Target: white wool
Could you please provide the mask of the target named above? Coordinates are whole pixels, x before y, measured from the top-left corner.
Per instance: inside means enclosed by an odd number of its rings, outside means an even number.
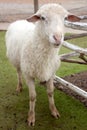
[[[28,42],[29,42],[28,36],[29,34],[29,37],[32,37],[33,30],[35,26],[33,23],[30,23],[25,20],[21,20],[19,21],[13,22],[9,27],[6,34],[6,42],[7,52],[7,56],[13,65],[17,68],[21,67],[20,66],[21,54],[21,52],[23,45],[27,43]]]
[[[47,24],[49,24],[45,27],[47,27],[47,29],[46,33],[44,30],[46,30],[42,25],[42,22],[40,21],[36,22],[36,24],[30,23],[25,20],[16,21],[10,25],[6,34],[6,39],[7,55],[12,64],[18,69],[21,68],[22,71],[24,75],[27,79],[31,77],[33,78],[37,78],[41,81],[47,81],[53,76],[60,65],[60,60],[58,54],[60,47],[57,47],[57,48],[52,45],[54,41],[53,37],[52,37],[54,32],[56,29],[57,27],[58,34],[64,35],[61,33],[63,33],[64,15],[66,15],[67,11],[62,7],[60,5],[54,4],[52,5],[48,4],[45,8],[45,6],[37,12],[37,14],[41,12],[43,16],[43,14],[47,16],[47,20],[51,21],[55,21],[54,22],[44,23],[44,27],[46,23]],[[52,43],[51,45],[49,41],[51,39],[52,39]],[[56,9],[56,6],[59,7],[59,9]],[[47,10],[48,6],[50,8]],[[57,25],[58,23],[59,21],[59,25]],[[50,35],[49,37],[48,39],[48,35]],[[48,11],[49,13],[45,12]],[[47,26],[50,25],[50,27]],[[58,13],[59,10],[59,15]],[[59,32],[58,30],[59,28]],[[52,31],[53,33],[51,33]]]
[[[26,53],[22,53],[21,66],[24,73],[24,74],[28,76],[27,77],[31,76],[29,77],[37,78],[41,81],[48,81],[55,73],[58,68],[59,64],[60,66],[60,61],[58,56],[58,52],[57,49],[51,48],[47,46],[43,47],[45,46],[41,46],[41,44],[39,45],[36,43],[35,43],[29,47],[26,44],[24,48],[23,47],[23,52],[27,52]]]

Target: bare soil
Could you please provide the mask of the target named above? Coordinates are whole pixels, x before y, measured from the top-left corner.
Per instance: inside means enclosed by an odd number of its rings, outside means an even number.
[[[28,17],[34,13],[34,0],[2,0],[4,1],[0,0],[0,22],[10,22],[14,21],[18,19],[24,19]],[[70,0],[38,0],[39,4],[40,7],[42,4],[49,3],[60,3],[62,5],[68,10],[72,13],[79,15],[87,15],[87,0],[72,0],[74,1]]]
[[[84,72],[83,72],[75,74],[68,76],[66,76],[62,79],[66,79],[65,80],[72,83],[82,89],[86,91],[87,93],[87,71],[86,71]],[[58,89],[64,92],[70,96],[71,96],[77,99],[81,102],[87,107],[87,99],[86,99],[81,96],[80,96],[74,92],[67,88],[63,86],[57,86]]]
[[[8,27],[11,22],[21,19],[25,19],[32,15],[34,12],[34,0],[2,0],[4,1],[0,0],[0,30],[7,30]],[[87,0],[72,0],[74,1],[70,0],[38,0],[39,4],[40,7],[42,4],[51,3],[58,3],[65,7],[68,10],[72,13],[76,14],[77,15],[87,15]],[[69,28],[65,28],[65,32],[70,33],[70,32],[73,33],[82,33],[85,31],[73,30]]]

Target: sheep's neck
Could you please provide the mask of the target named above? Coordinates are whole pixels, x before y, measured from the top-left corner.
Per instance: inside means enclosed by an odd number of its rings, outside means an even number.
[[[36,43],[36,48],[40,50],[44,50],[45,52],[52,53],[50,52],[54,53],[53,52],[57,54],[58,54],[58,53],[60,49],[60,47],[56,48],[52,45],[51,44],[48,40],[44,35],[41,34],[44,32],[36,31],[34,33],[34,44],[35,42],[34,46]]]

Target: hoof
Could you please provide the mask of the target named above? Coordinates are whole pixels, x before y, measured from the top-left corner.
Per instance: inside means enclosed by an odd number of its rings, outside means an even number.
[[[29,127],[30,126],[34,126],[35,124],[35,114],[30,112],[29,115],[28,119],[27,119]]]
[[[22,90],[22,86],[17,86],[16,92],[18,93],[22,92],[23,88]]]
[[[57,107],[53,107],[51,110],[51,112],[52,116],[56,118],[57,120],[60,116],[60,115],[57,109],[55,108]]]
[[[52,116],[56,118],[56,119],[60,118],[60,115],[58,111],[56,111],[52,113]]]

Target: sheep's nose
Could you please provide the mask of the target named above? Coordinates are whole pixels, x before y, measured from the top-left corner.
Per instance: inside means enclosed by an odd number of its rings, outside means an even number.
[[[57,34],[53,35],[53,37],[55,41],[57,46],[59,46],[61,43],[62,36],[61,36]]]

